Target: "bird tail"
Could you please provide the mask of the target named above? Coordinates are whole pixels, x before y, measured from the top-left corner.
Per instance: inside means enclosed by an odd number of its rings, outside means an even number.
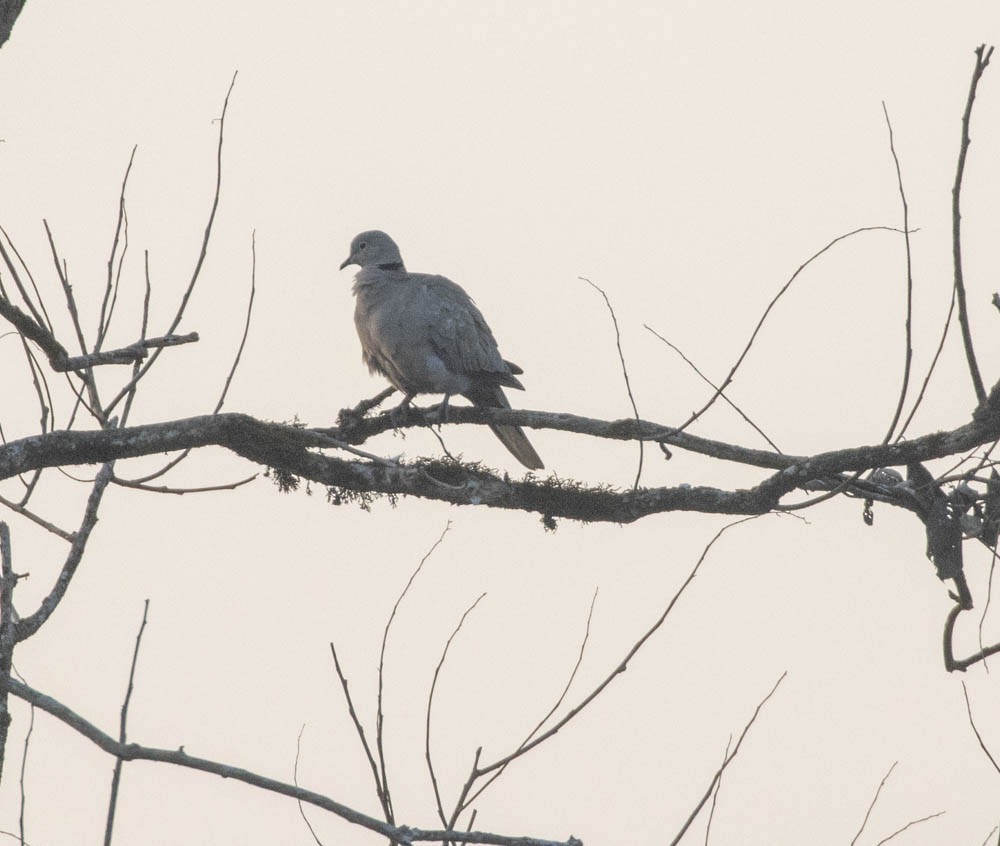
[[[490,424],[490,428],[509,451],[522,465],[531,470],[544,469],[544,464],[520,426]],[[500,385],[493,384],[478,386],[465,396],[477,407],[511,409],[510,404]]]

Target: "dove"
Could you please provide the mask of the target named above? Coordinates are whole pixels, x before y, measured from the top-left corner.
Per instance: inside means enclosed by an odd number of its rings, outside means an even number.
[[[502,388],[525,389],[517,377],[524,370],[502,358],[495,339],[480,310],[462,287],[441,275],[407,272],[397,245],[385,232],[373,230],[360,233],[351,241],[349,257],[339,266],[341,270],[353,264],[359,267],[352,290],[356,298],[355,322],[362,349],[362,359],[371,372],[385,376],[403,395],[403,407],[417,394],[443,394],[442,417],[452,395],[462,395],[478,408],[512,408]],[[529,470],[543,469],[543,463],[520,426],[490,424],[490,428],[515,458]]]

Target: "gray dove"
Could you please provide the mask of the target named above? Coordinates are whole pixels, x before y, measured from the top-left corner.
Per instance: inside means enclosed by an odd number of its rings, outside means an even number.
[[[525,389],[515,375],[523,373],[520,367],[502,358],[490,328],[472,299],[459,285],[442,276],[407,272],[396,243],[384,231],[364,231],[352,240],[350,254],[340,267],[359,265],[352,290],[356,297],[355,321],[362,348],[362,357],[371,372],[383,375],[404,395],[403,407],[418,393],[443,393],[442,416],[446,413],[449,396],[459,394],[480,408],[512,408],[502,387]],[[491,429],[519,462],[529,469],[542,469],[544,464],[520,427],[508,425],[490,425]]]

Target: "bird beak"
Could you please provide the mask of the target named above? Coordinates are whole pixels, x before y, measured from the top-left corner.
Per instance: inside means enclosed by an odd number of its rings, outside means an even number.
[[[346,267],[354,263],[356,263],[353,255],[351,255],[340,265],[339,269],[342,270]]]

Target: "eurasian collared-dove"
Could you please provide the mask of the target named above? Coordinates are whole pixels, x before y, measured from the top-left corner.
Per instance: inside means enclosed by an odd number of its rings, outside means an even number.
[[[386,233],[377,230],[360,233],[352,240],[349,256],[340,267],[359,265],[352,292],[356,295],[355,321],[362,348],[363,359],[371,371],[380,373],[404,394],[404,406],[418,393],[444,393],[443,412],[451,395],[460,394],[480,408],[511,408],[501,386],[524,389],[516,375],[524,371],[501,357],[493,335],[477,306],[460,286],[441,276],[407,272],[396,244]],[[528,469],[543,469],[542,461],[519,426],[491,425],[492,430],[507,448]]]

